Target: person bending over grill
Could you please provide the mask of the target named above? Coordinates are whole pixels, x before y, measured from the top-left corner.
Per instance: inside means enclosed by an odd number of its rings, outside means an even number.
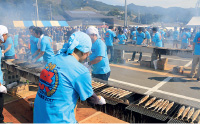
[[[163,47],[162,38],[161,34],[158,32],[159,28],[155,27],[153,27],[152,31],[153,29],[153,37],[152,41],[155,43],[155,47]]]
[[[82,32],[77,32],[72,34],[69,41],[70,45],[66,52],[61,52],[55,56],[50,59],[46,65],[46,66],[42,71],[40,75],[39,84],[39,89],[36,96],[34,104],[34,120],[33,118],[34,123],[77,123],[74,112],[79,96],[82,101],[88,100],[86,101],[92,105],[97,104],[102,105],[106,103],[104,98],[96,95],[93,91],[91,81],[92,81],[89,70],[81,63],[88,57],[91,50],[92,44],[90,37],[86,34]]]
[[[30,38],[30,45],[31,55],[34,55],[35,52],[38,51],[37,45],[39,40],[39,38],[36,38],[34,35],[34,30],[35,26],[31,26],[30,28],[29,26],[29,31],[31,35]],[[43,57],[42,57],[38,59],[37,62],[39,62],[43,61]],[[39,53],[33,58],[34,60],[39,54]]]
[[[3,86],[3,74],[1,70],[1,66],[0,67],[0,123],[4,123],[4,117],[2,113],[3,111],[4,102],[4,98],[3,93],[7,93],[7,89]],[[7,27],[6,27],[2,25],[0,25],[0,45],[1,43],[5,43],[6,40],[7,42],[8,35],[8,31]],[[1,49],[0,47],[0,59],[2,55]],[[1,61],[0,60],[0,65],[1,65]]]
[[[90,63],[92,66],[93,72],[92,70],[92,75],[95,79],[96,78],[103,80],[108,81],[108,79],[110,75],[110,71],[111,71],[110,69],[109,62],[106,50],[106,46],[104,42],[100,39],[98,37],[99,34],[98,29],[92,26],[88,28],[86,32],[87,32],[87,33],[90,37],[92,41],[92,53],[89,57],[90,59]]]
[[[38,50],[32,55],[32,59],[33,58],[36,56],[38,56],[34,59],[33,60],[33,62],[35,62],[43,56],[44,63],[47,63],[52,56],[54,56],[54,54],[53,50],[51,46],[51,43],[48,36],[44,36],[42,29],[38,27],[35,27],[34,30],[34,34],[36,38],[40,38],[37,44],[37,46]]]

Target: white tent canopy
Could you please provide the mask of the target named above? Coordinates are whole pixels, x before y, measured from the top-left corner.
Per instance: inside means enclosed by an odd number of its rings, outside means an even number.
[[[189,22],[187,25],[188,26],[200,26],[200,16],[198,17],[193,17]]]

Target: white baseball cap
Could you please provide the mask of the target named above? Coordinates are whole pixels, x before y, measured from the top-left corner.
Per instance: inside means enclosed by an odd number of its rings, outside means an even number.
[[[86,33],[90,35],[90,34],[94,34],[99,35],[98,29],[93,26],[91,26],[87,29]]]
[[[3,34],[7,34],[8,32],[8,28],[6,26],[2,25],[0,25],[0,40],[2,40],[4,42]]]

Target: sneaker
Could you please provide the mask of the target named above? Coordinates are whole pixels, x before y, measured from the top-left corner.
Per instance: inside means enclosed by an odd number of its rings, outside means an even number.
[[[130,61],[134,61],[134,59],[130,59],[132,60],[128,60]]]
[[[138,63],[140,63],[139,59],[137,62]]]
[[[197,77],[197,81],[200,81],[199,77],[198,79]]]

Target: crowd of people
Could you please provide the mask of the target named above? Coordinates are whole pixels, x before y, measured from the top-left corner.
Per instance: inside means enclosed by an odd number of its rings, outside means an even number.
[[[5,60],[18,58],[22,54],[27,55],[27,60],[33,63],[39,62],[44,64],[45,66],[40,75],[39,84],[39,89],[35,100],[34,109],[34,123],[51,123],[55,122],[70,123],[77,123],[74,112],[78,98],[79,98],[83,101],[87,100],[88,103],[92,105],[99,104],[101,105],[106,104],[105,99],[101,96],[97,96],[92,89],[90,72],[88,68],[92,68],[92,77],[102,80],[107,81],[110,76],[111,72],[109,64],[114,58],[113,54],[114,50],[114,42],[121,45],[127,44],[144,45],[148,46],[149,45],[157,47],[164,47],[164,41],[172,40],[175,48],[180,44],[182,49],[187,49],[190,45],[190,41],[192,40],[193,36],[189,29],[179,30],[175,27],[173,31],[164,29],[160,29],[157,27],[135,27],[127,28],[120,27],[116,28],[112,26],[107,27],[93,27],[95,26],[71,28],[67,27],[47,28],[42,28],[31,26],[28,31],[24,30],[14,30],[14,34],[9,36],[8,29],[4,26],[0,25],[0,42],[5,47],[2,51]],[[200,35],[198,32],[193,41],[193,46],[194,54],[191,77],[194,77],[195,69],[200,60]],[[53,42],[63,42],[65,43],[62,49],[55,52],[53,49]],[[1,91],[0,96],[0,121],[3,122],[2,107],[3,109],[3,94]],[[2,72],[0,70],[0,91],[5,90],[5,88],[2,84],[3,80]],[[137,51],[134,51],[132,57],[131,61],[134,61]],[[197,75],[197,80],[199,80],[200,74],[200,68]],[[138,62],[142,60],[142,52],[140,55]],[[87,57],[89,58],[89,62],[84,63]],[[108,54],[112,54],[109,60]]]

